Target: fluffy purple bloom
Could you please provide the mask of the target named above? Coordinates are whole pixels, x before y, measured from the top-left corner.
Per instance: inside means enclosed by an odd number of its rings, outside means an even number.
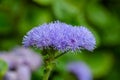
[[[32,50],[20,47],[16,48],[10,52],[3,52],[1,53],[0,51],[0,59],[4,60],[8,65],[9,68],[7,72],[4,77],[4,80],[30,80],[31,76],[31,72],[36,70],[41,66],[43,61],[42,62],[42,57],[43,56],[39,55],[33,51]]]
[[[15,48],[14,50],[10,52],[6,52],[5,54],[5,52],[0,55],[0,59],[2,59],[7,62],[9,68],[16,68],[20,65],[24,65],[29,66],[29,68],[33,71],[39,68],[42,64],[42,57],[43,56],[39,55],[33,51],[32,50],[20,47],[19,48]]]
[[[31,71],[28,66],[22,65],[21,66],[20,65],[16,71],[8,71],[4,77],[4,79],[2,80],[31,80]]]
[[[89,68],[85,63],[81,62],[71,62],[73,63],[69,63],[67,66],[67,70],[72,73],[75,74],[78,79],[79,80],[94,80],[92,78],[92,74],[90,69]]]
[[[31,49],[27,49],[22,47],[18,47],[20,48],[15,48],[11,53],[13,54],[11,55],[15,55],[13,56],[19,60],[21,60],[19,64],[20,65],[24,65],[22,64],[29,66],[29,67],[32,71],[36,70],[42,65],[43,61],[42,62],[42,57],[43,56],[39,55],[32,50]]]
[[[78,26],[74,26],[70,25],[57,21],[55,22],[53,22],[48,24],[44,24],[40,26],[34,28],[28,32],[26,36],[24,36],[23,40],[23,44],[25,47],[34,46],[41,49],[45,48],[49,48],[51,47],[60,51],[61,51],[74,50],[72,51],[79,49],[79,50],[82,49],[86,49],[90,51],[92,51],[95,47],[96,42],[94,37],[92,33],[86,28],[81,26],[80,27]]]

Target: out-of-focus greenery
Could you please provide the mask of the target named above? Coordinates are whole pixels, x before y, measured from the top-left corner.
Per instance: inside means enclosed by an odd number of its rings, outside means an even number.
[[[6,62],[0,59],[0,80],[1,80],[1,79],[6,73],[8,69],[8,66]]]
[[[86,52],[88,51],[83,51],[76,54],[72,54],[70,53],[65,55],[58,59],[57,68],[55,68],[51,76],[51,79],[58,80],[63,80],[62,77],[64,77],[65,73],[66,73],[65,68],[66,63],[71,61],[78,60],[86,62],[90,67],[92,71],[94,78],[94,80],[120,80],[120,51],[120,1],[118,0],[0,0],[0,49],[1,51],[5,50],[9,50],[17,45],[22,45],[22,39],[23,37],[26,33],[28,31],[34,27],[42,24],[46,22],[50,22],[55,20],[59,20],[66,23],[74,25],[80,25],[88,27],[94,34],[96,38],[97,43],[96,47],[97,46],[96,50],[92,53]],[[33,76],[33,80],[41,80],[37,78],[42,74],[40,69],[39,71],[34,72],[32,78]]]

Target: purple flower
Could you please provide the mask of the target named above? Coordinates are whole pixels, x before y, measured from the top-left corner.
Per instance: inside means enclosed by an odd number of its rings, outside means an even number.
[[[43,56],[39,55],[33,51],[29,49],[24,49],[26,48],[18,47],[20,48],[15,48],[14,50],[10,52],[6,52],[5,54],[5,52],[0,55],[0,59],[2,59],[7,62],[8,66],[10,69],[14,69],[15,67],[15,70],[18,66],[22,65],[26,65],[27,66],[33,71],[39,68],[42,64],[42,57]]]
[[[47,24],[44,24],[40,26],[34,28],[28,32],[26,36],[24,36],[23,40],[23,44],[25,47],[34,46],[41,49],[46,48],[51,48],[56,49],[60,51],[65,51],[70,50],[74,51],[75,50],[88,49],[86,50],[92,51],[95,47],[96,42],[94,37],[92,33],[86,28],[81,26],[80,27],[78,26],[74,26],[70,25],[57,21]]]
[[[42,56],[39,55],[33,51],[29,49],[21,48],[23,47],[19,47],[17,48],[16,48],[10,52],[8,52],[0,53],[0,59],[4,60],[8,65],[9,68],[7,72],[4,77],[4,80],[30,80],[31,76],[31,72],[37,70],[42,64]]]
[[[79,80],[92,80],[92,75],[91,71],[87,65],[85,63],[81,62],[71,62],[73,63],[69,63],[67,66],[67,70],[72,73],[75,74],[78,79]]]
[[[31,80],[31,71],[28,66],[22,65],[20,65],[17,69],[16,71],[11,71],[9,70],[4,77],[4,79],[2,80]]]
[[[19,61],[19,65],[25,65],[29,66],[29,67],[32,71],[36,70],[42,65],[43,61],[42,62],[42,57],[43,56],[39,55],[30,49],[25,49],[27,48],[18,47],[20,48],[15,48],[12,52],[12,56],[13,54],[15,58],[18,58],[16,59],[21,61]]]

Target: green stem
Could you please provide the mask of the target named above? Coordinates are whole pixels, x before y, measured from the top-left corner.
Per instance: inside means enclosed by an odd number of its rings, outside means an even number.
[[[56,59],[61,56],[65,54],[66,53],[68,52],[64,52],[60,54],[55,57],[54,59]]]
[[[53,54],[50,50],[48,53],[48,57],[43,57],[45,58],[44,61],[44,65],[45,63],[44,68],[45,66],[44,73],[43,80],[49,80],[50,75],[54,66],[53,59],[54,61],[54,57],[55,55],[53,51]],[[50,53],[49,54],[49,52],[50,52]]]
[[[42,53],[43,56],[45,56],[44,59],[44,69],[45,67],[44,71],[43,80],[49,80],[50,75],[54,66],[55,66],[55,62],[54,64],[55,59],[56,59],[61,56],[65,54],[67,51],[60,54],[56,56],[55,55],[56,51],[52,49],[46,49],[48,50],[45,49]],[[47,53],[47,54],[46,55],[46,53]]]
[[[46,68],[44,73],[43,80],[48,80],[52,70],[52,67],[47,67],[49,68]]]

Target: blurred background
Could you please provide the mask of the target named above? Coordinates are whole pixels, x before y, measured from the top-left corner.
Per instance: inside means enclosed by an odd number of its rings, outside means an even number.
[[[78,61],[78,60],[86,63],[90,68],[92,72],[94,80],[120,80],[120,1],[118,0],[0,0],[0,51],[9,51],[17,45],[22,46],[22,40],[24,35],[32,28],[42,24],[57,20],[73,25],[81,25],[87,27],[92,31],[96,38],[97,44],[97,48],[92,52],[83,51],[79,53],[75,54],[67,54],[60,58],[59,57],[57,68],[55,68],[52,74],[50,79],[53,80],[63,80],[62,78],[66,63],[70,62],[71,61]],[[34,72],[32,76],[33,80],[38,80],[41,73],[38,69],[38,71]]]

